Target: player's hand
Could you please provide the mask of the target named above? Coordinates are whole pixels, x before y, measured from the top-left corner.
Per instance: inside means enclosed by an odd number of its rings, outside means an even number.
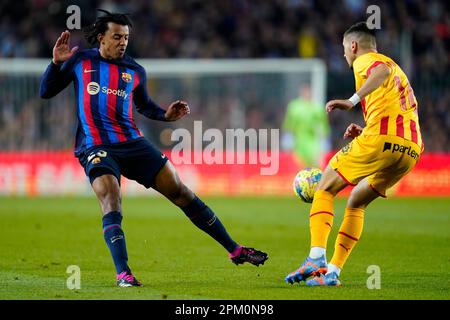
[[[168,107],[168,108],[165,114],[165,117],[167,121],[175,121],[180,119],[186,115],[190,113],[190,109],[188,103],[184,101],[178,100],[174,102]]]
[[[347,128],[344,134],[344,139],[351,138],[355,138],[357,137],[362,133],[363,129],[362,127],[356,124],[352,123]]]
[[[66,31],[62,32],[60,36],[57,40],[54,47],[53,48],[53,60],[52,58],[53,63],[58,65],[61,64],[66,61],[72,57],[74,53],[78,50],[78,46],[76,46],[71,49],[70,48],[70,32],[66,30]]]
[[[325,107],[328,113],[334,110],[334,109],[347,110],[353,108],[353,103],[348,100],[332,100],[328,102]]]

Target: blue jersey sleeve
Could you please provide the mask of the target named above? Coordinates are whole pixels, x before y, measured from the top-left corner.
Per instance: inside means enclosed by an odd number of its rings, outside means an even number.
[[[139,71],[138,70],[139,82],[138,86],[134,89],[133,94],[133,100],[136,106],[137,111],[142,114],[148,118],[161,121],[167,121],[165,117],[166,110],[163,109],[149,97],[146,87],[147,80],[146,77],[145,70],[141,69],[143,70]]]
[[[57,65],[52,62],[49,64],[42,77],[40,85],[40,97],[46,99],[50,99],[56,95],[68,86],[73,79],[73,76],[75,63],[78,59],[79,56],[77,52],[68,60],[61,65]]]

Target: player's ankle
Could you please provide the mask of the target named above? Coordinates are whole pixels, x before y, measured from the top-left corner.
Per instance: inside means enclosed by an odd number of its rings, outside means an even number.
[[[337,276],[340,276],[341,268],[339,268],[339,267],[335,265],[330,263],[329,265],[328,263],[327,269],[328,269],[326,274],[328,274],[333,273],[333,272],[337,274]]]
[[[238,245],[233,251],[229,253],[229,256],[232,257],[238,256],[242,250],[242,247],[244,246]]]
[[[325,256],[326,252],[326,249],[321,247],[311,247],[310,251],[309,256],[311,259],[317,259],[323,256]]]

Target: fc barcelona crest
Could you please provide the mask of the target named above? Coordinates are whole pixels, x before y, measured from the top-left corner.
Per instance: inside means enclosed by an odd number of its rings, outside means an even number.
[[[126,83],[130,83],[132,81],[132,77],[131,74],[124,72],[122,72],[122,77],[121,75],[122,80],[126,82]]]

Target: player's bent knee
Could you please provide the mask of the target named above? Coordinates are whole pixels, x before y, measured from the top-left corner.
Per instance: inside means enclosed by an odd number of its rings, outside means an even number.
[[[321,190],[326,191],[330,193],[335,196],[336,195],[344,188],[346,187],[347,183],[329,166],[327,166],[322,175],[322,177],[317,188],[317,190]]]
[[[369,186],[366,180],[363,180],[353,189],[347,201],[347,207],[364,209],[374,200],[380,196],[372,190]]]
[[[347,201],[347,207],[350,208],[355,208],[364,209],[369,205],[371,201],[372,201],[377,197],[369,198],[360,198],[359,196],[355,195],[350,195],[349,199]]]
[[[121,198],[120,187],[115,177],[111,175],[104,175],[96,178],[92,183],[92,187],[100,203],[102,210],[104,214],[113,211],[121,211]]]
[[[347,208],[356,208],[365,209],[367,206],[361,198],[360,194],[358,193],[357,188],[354,188],[349,196],[348,200],[347,201]]]
[[[350,196],[347,202],[347,208],[365,209],[366,208],[368,204],[360,202],[361,201],[356,200],[351,197]]]

